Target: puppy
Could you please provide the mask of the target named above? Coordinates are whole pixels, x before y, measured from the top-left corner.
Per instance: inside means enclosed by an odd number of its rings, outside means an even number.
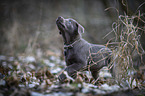
[[[98,75],[98,71],[103,67],[109,64],[109,63],[111,56],[112,51],[108,48],[102,45],[93,44],[89,43],[85,40],[83,39],[81,34],[84,33],[84,29],[78,22],[73,19],[69,18],[70,19],[65,19],[62,17],[58,17],[56,21],[57,26],[59,30],[59,32],[62,36],[64,43],[64,52],[66,65],[67,67],[63,70],[67,71],[68,75],[75,79],[77,74],[76,75],[77,71],[80,71],[87,70],[91,71],[91,73],[94,79],[97,79]],[[62,72],[59,76],[59,77],[60,82],[62,82],[66,79],[66,75],[63,73]]]

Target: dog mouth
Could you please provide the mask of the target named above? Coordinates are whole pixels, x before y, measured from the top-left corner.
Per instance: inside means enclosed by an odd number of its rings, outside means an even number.
[[[65,29],[64,20],[64,18],[62,17],[58,17],[56,21],[56,23],[58,27],[59,30],[61,31]]]
[[[62,33],[63,31],[64,33],[65,27],[62,23],[58,21],[57,24],[59,31],[60,36]]]
[[[58,20],[57,25],[59,29],[60,30],[65,29],[65,25],[61,22],[59,21]]]

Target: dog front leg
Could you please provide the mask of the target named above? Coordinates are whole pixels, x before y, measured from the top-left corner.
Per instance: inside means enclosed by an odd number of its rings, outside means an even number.
[[[76,75],[77,71],[78,71],[82,69],[82,71],[84,66],[85,68],[84,64],[80,63],[82,64],[78,63],[77,64],[73,64],[68,66],[68,67],[65,68],[65,71],[67,71],[68,75],[72,77],[74,80],[77,76],[77,73]],[[63,73],[59,75],[59,79],[62,83],[66,78],[66,75]]]
[[[64,70],[67,71],[68,75],[75,79],[77,75],[76,76],[77,71],[78,71],[83,67],[82,64],[74,64],[70,65]]]

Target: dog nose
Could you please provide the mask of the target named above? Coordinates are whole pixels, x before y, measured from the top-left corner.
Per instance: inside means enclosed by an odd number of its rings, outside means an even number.
[[[61,19],[63,17],[59,16],[58,19]]]
[[[63,22],[63,19],[65,19],[61,16],[60,15],[57,19],[57,21]]]

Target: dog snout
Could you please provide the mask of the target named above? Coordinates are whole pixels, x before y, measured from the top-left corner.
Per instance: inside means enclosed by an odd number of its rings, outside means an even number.
[[[62,19],[62,16],[59,16],[58,19]]]
[[[63,24],[63,19],[65,19],[61,16],[60,15],[57,19],[57,22],[62,22]]]

